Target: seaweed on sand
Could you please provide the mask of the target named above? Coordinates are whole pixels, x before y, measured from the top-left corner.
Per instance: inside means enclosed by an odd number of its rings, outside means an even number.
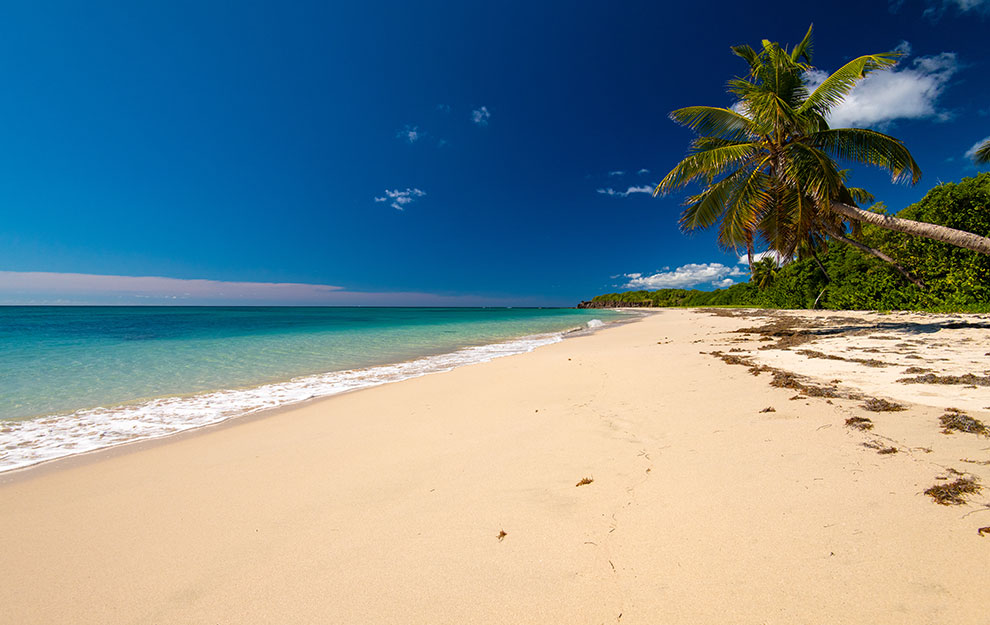
[[[863,446],[872,449],[876,450],[879,455],[889,455],[897,453],[898,449],[895,447],[886,445],[880,441],[876,440],[863,443]]]
[[[969,373],[959,376],[948,375],[942,376],[930,373],[913,377],[900,378],[896,381],[900,383],[911,384],[921,383],[926,384],[959,385],[982,386],[990,386],[990,376],[980,376]]]
[[[769,385],[776,387],[794,389],[813,397],[838,397],[839,393],[835,387],[829,386],[819,386],[805,383],[800,380],[798,376],[789,372],[764,365],[758,365],[750,357],[724,353],[720,351],[712,351],[707,354],[719,358],[728,364],[745,366],[749,367],[749,372],[754,376],[764,372],[769,372],[774,375]]]
[[[950,434],[954,431],[984,435],[990,435],[986,426],[980,421],[960,412],[957,410],[951,409],[939,419],[943,428],[941,433]]]
[[[871,419],[863,417],[852,417],[845,420],[845,426],[865,431],[873,429],[874,425]]]
[[[979,493],[982,488],[975,479],[968,477],[961,477],[952,482],[944,484],[937,484],[924,491],[925,494],[931,496],[939,505],[960,505],[966,503],[965,496],[967,495]]]
[[[739,333],[762,335],[761,341],[771,341],[776,340],[775,344],[763,346],[759,349],[784,349],[813,341],[822,337],[801,327],[807,323],[799,318],[778,318],[762,326],[742,328],[735,331]]]
[[[903,405],[880,398],[869,398],[862,404],[862,408],[868,411],[875,412],[885,412],[902,411],[907,409]]]
[[[800,381],[798,377],[791,373],[776,369],[771,369],[773,377],[769,385],[780,388],[787,388],[800,391],[808,396],[815,397],[838,397],[837,389],[833,387],[826,387],[807,384]]]
[[[850,358],[828,354],[814,350],[799,350],[796,352],[810,359],[825,359],[857,363],[876,368],[890,366],[890,363],[874,359]]]

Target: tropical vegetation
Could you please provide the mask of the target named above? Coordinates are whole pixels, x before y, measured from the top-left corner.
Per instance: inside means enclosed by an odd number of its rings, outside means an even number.
[[[924,283],[902,267],[892,256],[871,246],[863,233],[864,225],[917,236],[990,255],[990,237],[942,224],[913,220],[905,212],[895,216],[882,211],[863,210],[858,204],[873,201],[868,192],[847,185],[848,172],[839,166],[838,161],[881,167],[891,173],[894,180],[915,183],[921,178],[921,170],[904,144],[894,137],[869,129],[829,128],[828,115],[868,73],[893,67],[900,55],[895,52],[865,55],[851,61],[813,86],[812,33],[810,28],[802,41],[791,50],[765,39],[759,52],[746,44],[731,49],[749,65],[748,75],[729,81],[729,90],[737,103],[730,108],[692,106],[673,111],[670,118],[698,133],[686,156],[657,185],[654,194],[667,194],[697,181],[702,191],[687,198],[679,224],[687,230],[717,227],[719,245],[728,249],[745,248],[752,259],[754,247],[760,242],[785,260],[817,258],[828,251],[830,238],[889,263],[904,277],[919,287]]]
[[[892,265],[848,243],[833,241],[815,257],[808,257],[777,268],[772,258],[766,258],[753,264],[753,276],[751,281],[712,291],[670,289],[605,294],[592,298],[593,306],[629,305],[638,306],[749,306],[785,308],[963,311],[990,312],[990,256],[945,243],[917,237],[866,224],[859,235],[865,245],[888,256],[896,263],[910,268],[922,285],[907,283]],[[923,199],[899,212],[903,217],[990,236],[990,171],[956,183],[940,184],[928,192]],[[884,215],[882,207],[875,207],[877,214]]]

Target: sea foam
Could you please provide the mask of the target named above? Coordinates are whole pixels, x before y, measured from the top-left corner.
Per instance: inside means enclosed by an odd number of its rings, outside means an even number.
[[[537,347],[562,341],[563,332],[528,336],[508,341],[464,348],[456,351],[393,364],[298,377],[286,382],[267,384],[250,388],[221,390],[186,396],[164,397],[141,403],[97,408],[16,421],[0,421],[0,471],[7,471],[67,456],[141,440],[157,438],[196,428],[219,423],[231,418],[308,400],[450,370],[458,367],[531,351]],[[598,320],[591,320],[587,325],[593,328],[604,324]]]

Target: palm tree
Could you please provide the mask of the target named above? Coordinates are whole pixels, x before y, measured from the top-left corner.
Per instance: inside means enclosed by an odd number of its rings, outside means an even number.
[[[776,279],[779,268],[777,261],[773,258],[768,256],[763,258],[751,265],[751,270],[752,280],[759,290],[762,291],[769,287]]]
[[[738,103],[731,108],[693,106],[672,111],[672,120],[697,132],[699,136],[691,143],[688,156],[678,163],[657,186],[653,195],[669,193],[698,179],[703,185],[701,193],[688,197],[679,223],[686,230],[718,226],[718,243],[726,248],[746,247],[751,256],[754,238],[758,237],[783,258],[792,258],[799,249],[813,249],[827,236],[845,241],[893,263],[889,257],[849,237],[847,227],[857,234],[862,222],[990,254],[990,238],[942,226],[903,219],[858,208],[857,202],[871,201],[867,192],[846,186],[846,172],[837,166],[836,159],[880,167],[890,172],[895,181],[918,182],[922,171],[901,141],[870,129],[830,129],[826,120],[829,111],[842,101],[860,79],[873,71],[891,68],[900,55],[894,52],[868,55],[852,60],[810,90],[806,82],[812,57],[812,28],[792,51],[765,39],[759,52],[747,45],[731,47],[733,53],[747,61],[750,73],[727,83]]]
[[[980,147],[976,149],[973,159],[976,164],[990,164],[990,139],[987,139]]]

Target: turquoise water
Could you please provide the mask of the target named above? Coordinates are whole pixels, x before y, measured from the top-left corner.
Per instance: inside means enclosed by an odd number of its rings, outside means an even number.
[[[559,340],[562,332],[587,326],[594,318],[608,323],[622,314],[604,310],[453,308],[29,307],[1,307],[0,312],[0,470],[138,438],[160,436],[264,408],[447,369],[529,349]]]

